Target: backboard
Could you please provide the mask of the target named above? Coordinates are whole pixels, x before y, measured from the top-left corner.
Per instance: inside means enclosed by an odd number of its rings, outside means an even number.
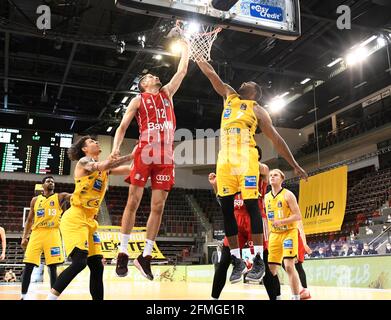
[[[137,13],[172,19],[189,20],[195,20],[199,23],[213,25],[219,25],[223,28],[244,32],[257,34],[270,37],[274,37],[285,40],[295,40],[301,35],[300,10],[299,0],[240,0],[228,11],[220,11],[213,8],[210,4],[210,0],[115,0],[116,6],[121,9]]]

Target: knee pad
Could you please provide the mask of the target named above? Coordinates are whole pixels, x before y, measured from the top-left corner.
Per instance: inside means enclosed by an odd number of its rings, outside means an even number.
[[[250,216],[251,222],[251,226],[252,234],[262,234],[263,232],[263,225],[259,207],[258,200],[259,199],[246,199],[248,200],[244,200],[247,210]]]

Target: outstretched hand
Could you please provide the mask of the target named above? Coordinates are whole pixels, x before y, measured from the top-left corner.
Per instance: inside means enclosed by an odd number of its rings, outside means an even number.
[[[305,180],[306,181],[308,181],[308,175],[306,171],[302,168],[300,166],[296,166],[294,170],[295,174],[296,175]]]

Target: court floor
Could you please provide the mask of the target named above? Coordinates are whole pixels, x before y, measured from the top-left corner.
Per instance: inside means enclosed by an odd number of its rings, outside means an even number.
[[[120,281],[105,281],[105,299],[110,300],[210,300],[211,283],[179,282],[133,282],[124,280]],[[317,300],[391,300],[391,290],[379,289],[328,287],[310,287],[312,299]],[[238,283],[234,285],[227,283],[221,296],[221,300],[269,300],[264,287],[251,284]],[[91,300],[88,289],[88,282],[84,281],[79,281],[71,284],[64,292],[60,299],[69,300]],[[0,300],[16,300],[20,299],[20,283],[15,284],[0,284]],[[29,290],[28,299],[45,299],[49,290],[49,283],[32,283]],[[285,284],[282,288],[282,300],[290,300],[290,289]]]

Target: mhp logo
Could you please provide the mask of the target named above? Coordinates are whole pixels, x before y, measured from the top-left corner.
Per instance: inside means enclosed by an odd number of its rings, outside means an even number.
[[[250,5],[250,15],[253,17],[265,19],[275,21],[279,21],[279,22],[283,21],[283,12],[282,8],[278,7],[274,7],[266,5],[256,4],[255,5],[254,3]]]

